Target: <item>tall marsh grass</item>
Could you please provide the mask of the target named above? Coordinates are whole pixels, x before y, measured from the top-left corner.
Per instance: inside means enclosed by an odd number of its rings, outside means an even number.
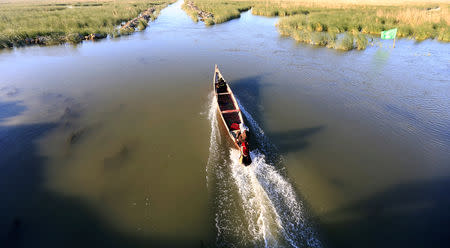
[[[354,34],[359,33],[379,35],[382,31],[393,28],[398,28],[397,36],[402,37],[407,37],[421,40],[431,38],[436,38],[441,40],[448,41],[448,32],[449,24],[445,17],[424,19],[413,18],[409,19],[405,17],[400,18],[402,11],[393,9],[393,7],[367,7],[356,9],[352,8],[348,9],[311,10],[310,14],[306,15],[300,22],[295,22],[299,19],[295,16],[291,16],[280,19],[279,26],[289,26],[302,29],[313,29],[316,31],[324,31],[333,30],[339,33],[348,32]],[[382,11],[376,8],[384,8],[387,13],[391,13],[398,12],[398,16],[391,14],[384,16],[381,15]],[[433,12],[425,8],[419,9],[418,7],[417,12],[424,11]],[[406,9],[411,13],[411,8]],[[439,11],[444,11],[441,8]]]
[[[205,24],[208,25],[219,24],[240,17],[240,13],[244,11],[249,10],[252,6],[250,1],[235,1],[213,0],[191,0],[198,8],[206,12],[213,14],[213,18],[208,18],[204,20]],[[198,17],[196,12],[191,10],[189,7],[184,6],[183,9],[188,9],[187,12],[192,18],[194,21],[198,21]]]
[[[274,4],[276,5],[270,5],[263,3],[258,2],[254,2],[252,6],[252,14],[256,15],[267,16],[280,16],[280,17],[293,15],[300,14],[308,14],[309,12],[307,9],[302,6],[292,6],[280,5]]]
[[[191,18],[194,22],[198,22],[199,20],[197,12],[185,4],[184,5],[183,3],[182,8]]]
[[[398,28],[397,36],[410,38],[418,40],[430,39],[437,39],[443,41],[450,41],[450,4],[443,0],[435,0],[439,3],[431,3],[418,0],[400,0],[394,3],[386,0],[371,1],[335,0],[337,1],[325,0],[306,1],[302,0],[190,0],[201,9],[214,14],[214,23],[220,23],[240,16],[240,12],[252,8],[252,13],[256,15],[271,16],[281,16],[277,25],[279,32],[283,35],[292,37],[297,41],[345,50],[356,48],[360,50],[365,49],[368,45],[368,35],[379,35],[382,31],[394,28]]]
[[[45,44],[52,44],[66,42],[80,42],[81,37],[91,34],[96,34],[100,37],[117,34],[115,30],[117,26],[137,16],[143,11],[151,7],[155,7],[158,11],[174,0],[67,0],[62,2],[58,2],[51,0],[42,0],[38,1],[28,0],[22,0],[17,2],[10,1],[0,4],[0,48],[24,45],[31,39],[35,39],[39,37],[44,37]],[[141,29],[145,28],[146,24],[142,23],[139,27]]]

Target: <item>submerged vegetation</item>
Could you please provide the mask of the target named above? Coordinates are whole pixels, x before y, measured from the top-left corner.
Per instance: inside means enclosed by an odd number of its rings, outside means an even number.
[[[289,36],[300,42],[344,50],[358,49],[363,51],[368,45],[372,35],[379,35],[382,31],[394,28],[398,28],[397,36],[410,38],[418,40],[433,39],[450,42],[450,4],[437,0],[441,3],[423,3],[419,1],[408,1],[407,4],[400,0],[396,5],[383,1],[361,1],[357,4],[348,0],[339,0],[333,1],[327,0],[311,1],[289,0],[184,0],[191,2],[200,9],[213,15],[212,20],[205,21],[206,25],[217,24],[240,16],[240,12],[251,9],[253,14],[265,16],[281,16],[277,26],[279,31],[282,35]],[[185,7],[190,16],[196,19],[198,15],[193,11]]]
[[[152,8],[151,19],[156,18],[162,8],[176,0],[68,0],[64,1],[44,0],[23,0],[21,1],[12,1],[0,2],[0,48],[19,46],[30,44],[38,44],[47,45],[58,44],[67,42],[76,43],[86,39],[101,39],[109,35],[116,36],[133,32],[137,29],[142,31],[147,25],[147,20],[138,20],[138,26],[120,32],[117,27],[122,24],[138,16],[146,10]]]

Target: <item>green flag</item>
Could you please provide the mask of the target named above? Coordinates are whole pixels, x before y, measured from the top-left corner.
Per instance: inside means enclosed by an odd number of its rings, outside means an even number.
[[[393,29],[391,29],[386,31],[382,31],[381,34],[381,39],[395,39],[397,30],[397,28]]]

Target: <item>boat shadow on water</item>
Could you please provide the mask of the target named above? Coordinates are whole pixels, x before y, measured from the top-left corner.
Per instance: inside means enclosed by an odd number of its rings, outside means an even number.
[[[292,130],[281,132],[276,132],[267,134],[276,144],[281,154],[285,155],[291,152],[297,152],[301,150],[307,149],[311,144],[308,140],[309,137],[314,135],[322,131],[325,127],[322,125],[317,126]]]
[[[252,146],[258,150],[254,155],[259,157],[259,151],[263,155],[265,162],[272,167],[288,182],[290,181],[287,174],[283,157],[286,153],[297,151],[308,148],[310,145],[308,138],[322,131],[326,126],[316,126],[291,130],[280,132],[268,133],[264,131],[264,110],[262,106],[262,96],[261,92],[264,87],[270,87],[271,83],[262,83],[263,74],[232,81],[229,86],[235,91],[242,111],[250,130],[250,142]],[[311,225],[313,231],[314,230],[320,229],[318,219],[311,210],[311,208],[308,203],[294,184],[291,184],[296,200],[303,205],[304,216],[306,221],[305,226]],[[323,240],[319,232],[317,240]],[[293,227],[292,233],[295,233],[299,230],[295,231],[297,227]],[[281,213],[283,208],[288,206],[280,205]],[[305,242],[299,238],[300,243]],[[280,197],[280,195],[276,195],[273,197]]]
[[[297,152],[308,148],[311,144],[308,140],[309,137],[317,134],[325,129],[325,125],[317,125],[317,126],[302,128],[279,132],[266,132],[265,134],[267,139],[270,139],[270,148],[261,150],[265,150],[266,155],[270,161],[268,162],[273,162],[280,160],[280,156],[285,155],[291,152]],[[234,91],[240,102],[248,113],[251,113],[251,117],[264,131],[264,109],[262,106],[262,90],[267,87],[271,87],[273,85],[269,83],[263,83],[261,79],[268,75],[262,74],[236,80],[231,82],[230,86]],[[252,144],[259,148],[265,144]],[[246,120],[248,116],[243,115]],[[251,130],[254,132],[258,130]]]
[[[262,74],[231,81],[230,82],[230,86],[241,104],[245,107],[248,112],[252,114],[253,119],[264,129],[263,115],[262,102],[262,89],[271,85],[263,82],[262,84],[262,78],[267,74]]]

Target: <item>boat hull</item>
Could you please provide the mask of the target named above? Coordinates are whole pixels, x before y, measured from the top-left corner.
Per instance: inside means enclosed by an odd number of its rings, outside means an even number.
[[[240,162],[248,166],[251,162],[250,155],[246,156],[243,155],[238,142],[237,138],[234,137],[231,131],[231,125],[235,123],[239,125],[244,123],[242,113],[231,89],[228,84],[223,77],[216,64],[215,69],[213,83],[213,88],[215,96],[215,100],[218,102],[217,107],[219,121],[226,132],[229,140],[232,143],[233,147],[239,150],[241,154]]]

